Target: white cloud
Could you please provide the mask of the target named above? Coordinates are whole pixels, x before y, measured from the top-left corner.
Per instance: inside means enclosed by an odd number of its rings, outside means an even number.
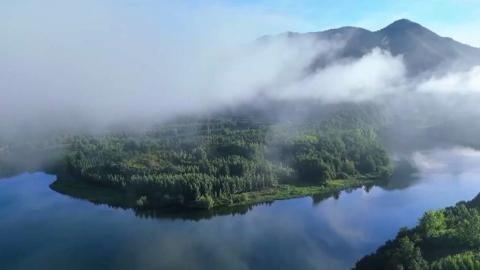
[[[182,112],[199,111],[248,99],[260,93],[274,97],[291,98],[316,97],[330,102],[346,100],[365,100],[377,95],[399,81],[403,73],[402,61],[378,50],[358,60],[327,66],[312,76],[304,77],[313,57],[327,57],[343,45],[306,38],[293,42],[286,37],[259,45],[247,45],[262,33],[288,28],[303,21],[248,7],[233,7],[217,3],[199,6],[168,2],[149,3],[148,7],[137,4],[128,5],[122,2],[68,1],[49,0],[51,1],[26,1],[13,4],[3,4],[0,14],[5,19],[0,29],[0,39],[5,41],[0,46],[0,113],[11,119],[35,117],[45,113],[52,122],[55,115],[74,114],[98,121],[106,121],[147,116],[166,117]]]
[[[480,67],[465,73],[451,73],[444,77],[422,82],[418,87],[407,85],[402,58],[377,49],[360,58],[331,63],[311,73],[312,60],[318,58],[329,59],[343,46],[342,42],[326,42],[310,36],[293,41],[286,36],[267,42],[253,43],[262,34],[295,28],[306,22],[292,17],[247,5],[234,7],[224,3],[211,1],[203,5],[188,4],[170,1],[129,3],[118,1],[64,1],[56,0],[38,1],[27,0],[0,4],[0,41],[0,115],[7,121],[16,123],[19,119],[39,123],[46,120],[53,122],[59,117],[81,117],[90,122],[108,123],[144,117],[166,118],[180,113],[197,112],[245,101],[259,95],[282,99],[317,99],[324,102],[365,101],[396,93],[404,93],[406,89],[415,88],[424,93],[462,92],[469,93],[479,91]]]
[[[285,97],[289,98],[296,97],[304,98],[315,97],[327,102],[352,101],[361,101],[370,100],[377,97],[395,92],[399,88],[403,85],[405,76],[405,68],[401,57],[393,57],[387,52],[382,51],[378,49],[374,49],[373,51],[358,59],[345,62],[334,63],[315,73],[307,78],[284,89],[279,93],[281,97]]]
[[[476,66],[467,71],[454,71],[440,77],[433,77],[423,82],[418,85],[418,90],[421,92],[425,92],[441,94],[459,94],[480,93],[480,66]]]

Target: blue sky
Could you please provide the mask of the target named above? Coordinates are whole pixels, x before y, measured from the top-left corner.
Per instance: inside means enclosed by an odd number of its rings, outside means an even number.
[[[400,18],[406,18],[420,23],[438,33],[480,47],[480,0],[2,0],[0,4],[0,15],[20,18],[22,14],[18,13],[26,11],[25,18],[37,15],[41,12],[48,14],[45,19],[50,20],[52,16],[59,18],[59,22],[69,20],[71,16],[82,18],[82,12],[89,13],[99,13],[99,8],[104,10],[100,12],[128,17],[126,23],[135,24],[136,17],[153,24],[157,23],[162,26],[168,26],[171,30],[175,31],[180,27],[198,28],[198,33],[205,32],[205,27],[218,28],[222,31],[236,30],[241,28],[245,32],[249,31],[251,35],[264,34],[275,34],[279,32],[292,31],[302,32],[311,31],[316,31],[348,25],[362,27],[373,30],[379,29]],[[63,18],[58,14],[63,14]]]

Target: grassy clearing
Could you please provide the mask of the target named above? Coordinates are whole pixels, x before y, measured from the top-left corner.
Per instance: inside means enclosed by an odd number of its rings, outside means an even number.
[[[244,205],[275,201],[276,200],[280,200],[310,196],[326,197],[331,196],[338,192],[349,189],[373,184],[374,180],[363,180],[351,179],[349,180],[333,180],[324,185],[319,186],[311,185],[305,185],[301,186],[295,185],[280,185],[274,188],[262,191],[250,192],[237,195],[240,199],[234,199],[234,202],[229,205]]]

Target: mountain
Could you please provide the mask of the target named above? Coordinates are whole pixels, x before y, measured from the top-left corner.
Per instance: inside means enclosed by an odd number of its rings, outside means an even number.
[[[404,19],[396,21],[384,28],[377,31],[370,31],[366,29],[354,27],[345,27],[318,32],[304,33],[289,33],[288,37],[292,39],[300,38],[304,36],[310,36],[315,38],[324,40],[345,42],[345,46],[338,52],[337,58],[356,58],[361,57],[375,48],[380,48],[388,51],[395,56],[402,55],[409,75],[414,76],[432,72],[446,71],[453,67],[463,69],[480,64],[480,49],[456,41],[447,37],[442,37],[430,30],[417,23]],[[314,66],[317,67],[325,64],[324,60],[317,59]]]

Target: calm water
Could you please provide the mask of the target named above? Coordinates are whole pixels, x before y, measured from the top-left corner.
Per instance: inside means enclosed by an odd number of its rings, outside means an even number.
[[[373,251],[386,240],[395,236],[398,229],[403,226],[413,226],[425,210],[452,205],[458,201],[472,199],[480,190],[480,153],[469,149],[455,148],[413,154],[412,158],[419,168],[418,178],[405,188],[395,189],[397,182],[386,188],[375,187],[368,191],[357,189],[351,192],[342,192],[338,198],[329,198],[316,203],[310,198],[305,198],[281,201],[268,205],[255,206],[244,214],[216,216],[199,220],[139,217],[131,210],[116,209],[65,196],[52,191],[48,186],[55,180],[55,176],[42,173],[25,174],[0,180],[0,269],[330,269],[350,269],[356,260]]]

